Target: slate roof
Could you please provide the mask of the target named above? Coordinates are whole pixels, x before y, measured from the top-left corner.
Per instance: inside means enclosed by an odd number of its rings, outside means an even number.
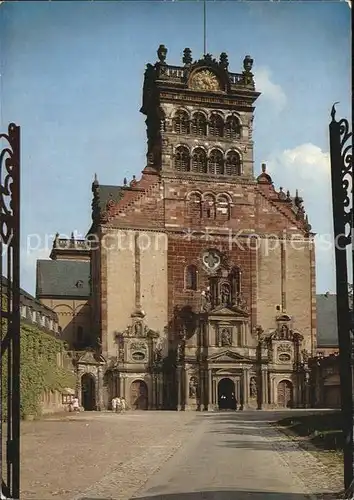
[[[60,260],[37,260],[37,277],[36,294],[38,298],[51,297],[59,297],[64,296],[68,297],[87,298],[90,296],[90,261]]]
[[[318,347],[333,347],[338,346],[337,314],[336,299],[336,295],[331,294],[316,295],[317,309],[317,339]]]
[[[31,307],[32,310],[43,314],[47,316],[56,321],[58,321],[57,315],[55,311],[43,304],[37,299],[27,292],[24,289],[20,288],[20,305]],[[6,289],[9,282],[7,278],[1,275],[1,282],[3,289],[3,293],[6,293]]]

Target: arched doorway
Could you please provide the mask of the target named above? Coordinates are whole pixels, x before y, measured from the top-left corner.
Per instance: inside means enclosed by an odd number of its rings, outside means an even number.
[[[140,380],[136,380],[131,384],[130,393],[130,405],[131,409],[136,410],[147,410],[148,406],[148,390],[147,385],[144,381]]]
[[[293,405],[293,386],[291,382],[287,380],[281,380],[278,385],[278,389],[277,402],[279,407],[286,408],[291,408]]]
[[[224,378],[219,381],[218,386],[218,405],[220,410],[235,410],[237,403],[235,397],[235,385],[233,381],[229,378]]]
[[[96,400],[95,381],[93,375],[87,373],[81,376],[81,392],[82,396],[81,399],[81,403],[85,411],[92,411],[96,409]]]

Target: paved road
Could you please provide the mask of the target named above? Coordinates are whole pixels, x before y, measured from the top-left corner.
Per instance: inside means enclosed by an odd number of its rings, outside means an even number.
[[[21,500],[246,500],[304,500],[306,493],[335,491],[338,487],[334,483],[335,475],[319,463],[315,458],[269,424],[286,416],[290,416],[291,412],[245,412],[222,413],[172,412],[128,412],[124,415],[101,412],[91,412],[75,415],[55,416],[49,420],[23,423],[21,433],[22,468],[21,473]]]
[[[309,491],[294,470],[284,459],[279,451],[278,441],[283,437],[267,423],[271,415],[266,413],[244,413],[223,413],[203,415],[193,436],[146,484],[134,498],[142,500],[257,500],[304,500]],[[298,449],[291,453],[303,454]]]

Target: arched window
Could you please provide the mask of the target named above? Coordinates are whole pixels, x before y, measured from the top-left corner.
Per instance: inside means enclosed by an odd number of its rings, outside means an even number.
[[[210,174],[218,175],[222,175],[224,172],[224,165],[223,154],[218,150],[216,149],[211,151],[209,158],[209,168],[208,170]]]
[[[215,217],[215,200],[213,196],[211,195],[205,195],[203,205],[203,218],[210,219],[214,219]]]
[[[240,138],[241,136],[241,126],[239,121],[237,117],[233,116],[231,116],[226,119],[225,128],[225,136],[228,138],[233,139]]]
[[[220,137],[224,136],[223,135],[224,129],[224,124],[223,119],[220,115],[216,114],[213,114],[210,119],[209,128],[209,134],[213,136]]]
[[[241,175],[241,162],[240,157],[238,153],[234,151],[230,151],[227,155],[226,160],[225,171],[226,175]]]
[[[207,173],[207,159],[206,152],[201,148],[197,148],[193,151],[192,164],[192,170],[193,172],[202,173]]]
[[[195,135],[201,136],[205,136],[207,132],[207,122],[205,117],[203,113],[198,112],[193,115],[192,124],[191,122],[192,133]]]
[[[194,265],[188,265],[186,269],[185,283],[185,287],[187,290],[191,290],[196,291],[198,286],[198,271],[196,266]]]
[[[217,201],[217,218],[220,220],[229,220],[230,218],[230,204],[228,198],[224,195],[219,195]]]
[[[173,119],[173,131],[179,134],[188,134],[189,132],[189,118],[187,112],[183,110],[178,110],[175,115]]]
[[[180,146],[176,148],[174,162],[174,166],[175,170],[185,172],[190,170],[190,154],[188,148],[184,146]]]
[[[195,220],[196,219],[200,219],[202,214],[201,208],[202,206],[201,200],[201,196],[197,193],[193,193],[189,196],[188,201],[188,216]]]

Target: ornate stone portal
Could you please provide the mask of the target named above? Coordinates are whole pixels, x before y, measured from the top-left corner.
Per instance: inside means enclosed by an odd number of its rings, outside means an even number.
[[[157,409],[162,408],[162,378],[161,367],[163,346],[162,341],[158,333],[150,329],[145,323],[143,316],[132,316],[132,322],[125,331],[116,334],[117,350],[117,357],[112,366],[112,377],[114,381],[111,385],[109,392],[111,398],[117,395],[126,399],[128,406],[133,409]]]

